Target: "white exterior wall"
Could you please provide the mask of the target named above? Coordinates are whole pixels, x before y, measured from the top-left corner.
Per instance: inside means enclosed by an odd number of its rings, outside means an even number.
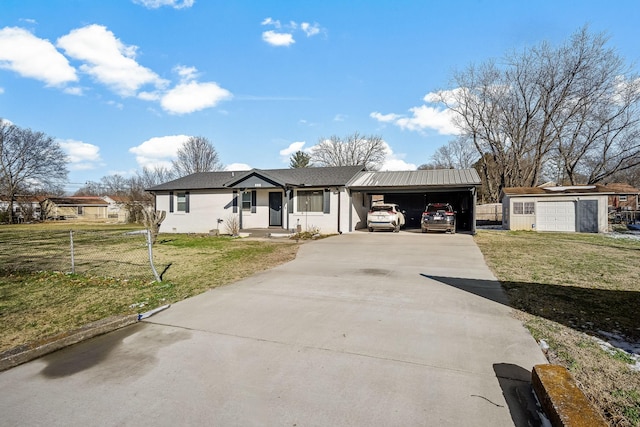
[[[209,190],[205,192],[197,190],[191,190],[189,197],[189,213],[177,212],[177,191],[173,192],[174,202],[174,212],[169,212],[169,193],[156,194],[156,209],[166,211],[166,217],[161,226],[160,231],[170,233],[207,233],[218,228],[217,219],[219,218],[226,222],[228,217],[234,215],[232,206],[233,194],[227,190],[213,191]],[[226,233],[224,222],[219,225],[219,229],[222,234]]]
[[[156,194],[156,209],[167,211],[166,217],[161,226],[160,231],[168,233],[207,233],[217,228],[217,218],[224,220],[219,226],[219,230],[222,235],[227,233],[225,225],[231,215],[239,219],[239,213],[242,208],[242,197],[240,192],[237,193],[238,199],[238,213],[233,214],[233,200],[234,194],[229,190],[190,190],[189,195],[189,212],[177,212],[177,197],[178,191],[173,191],[174,203],[174,212],[169,212],[169,192],[165,192]],[[282,190],[282,230],[296,230],[298,224],[303,232],[316,227],[323,234],[333,234],[344,232],[354,231],[363,210],[365,219],[368,207],[362,207],[363,194],[354,194],[354,201],[352,205],[346,188],[341,188],[337,191],[334,187],[330,193],[330,207],[328,215],[322,212],[297,212],[297,191],[294,190],[294,196],[290,201],[286,193]],[[242,211],[242,229],[261,228],[268,228],[270,219],[269,198],[269,193],[281,191],[277,189],[256,190],[256,213],[246,209]],[[340,230],[338,230],[338,215],[340,215]],[[351,228],[349,223],[350,215],[353,222]],[[338,199],[340,199],[340,212],[338,212]],[[306,188],[303,190],[321,190],[312,188]]]
[[[354,231],[358,229],[365,229],[367,226],[367,215],[370,208],[367,198],[365,198],[365,193],[359,192],[355,193],[352,193],[352,202],[350,207],[351,211],[352,221],[352,230]]]
[[[542,202],[571,201],[575,202],[579,200],[594,200],[598,201],[598,231],[603,233],[608,231],[608,214],[607,209],[608,199],[608,195],[597,195],[565,194],[567,195],[547,196],[531,196],[527,197],[521,196],[505,196],[503,199],[503,228],[510,230],[536,230],[536,215],[539,210],[538,202]],[[513,214],[513,206],[514,202],[534,202],[534,214],[530,215]]]

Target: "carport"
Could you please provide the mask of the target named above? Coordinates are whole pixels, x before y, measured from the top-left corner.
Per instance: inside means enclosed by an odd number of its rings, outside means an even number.
[[[470,232],[475,235],[476,229],[476,202],[477,188],[482,184],[476,169],[443,169],[441,170],[390,171],[367,171],[359,172],[346,186],[351,198],[354,211],[358,218],[350,224],[356,224],[354,228],[362,228],[366,221],[366,213],[374,200],[383,200],[388,203],[397,203],[405,213],[406,227],[411,228],[419,228],[421,215],[428,203],[448,203],[452,205],[457,214],[457,230]],[[356,201],[362,202],[362,208],[358,209]]]

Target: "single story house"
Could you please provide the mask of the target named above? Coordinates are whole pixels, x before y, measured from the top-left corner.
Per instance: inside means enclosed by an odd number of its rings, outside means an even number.
[[[37,220],[41,219],[41,203],[44,198],[43,196],[38,196],[16,195],[13,201],[14,218],[18,222]],[[6,212],[9,207],[9,203],[8,198],[0,197],[0,212]]]
[[[548,185],[537,187],[518,187],[504,188],[502,192],[503,228],[509,230],[555,231],[599,233],[608,231],[608,198],[615,192],[602,185],[589,185],[566,186]]]
[[[167,214],[161,228],[162,232],[190,233],[204,233],[216,230],[225,233],[226,223],[237,222],[240,230],[266,228],[290,231],[299,230],[303,231],[312,230],[328,234],[349,232],[366,227],[366,217],[373,198],[381,199],[391,203],[397,203],[415,217],[414,211],[422,212],[429,201],[453,201],[454,206],[458,206],[465,221],[460,223],[464,230],[475,232],[475,220],[474,213],[476,189],[481,184],[476,170],[431,170],[391,172],[366,171],[363,166],[343,166],[339,167],[313,167],[309,168],[211,172],[196,173],[146,189],[155,195],[155,210],[165,210]]]
[[[74,219],[78,218],[87,219],[107,219],[108,215],[108,209],[109,203],[100,197],[82,197],[74,196],[72,197],[49,197],[42,202],[42,206],[43,216],[47,219]]]

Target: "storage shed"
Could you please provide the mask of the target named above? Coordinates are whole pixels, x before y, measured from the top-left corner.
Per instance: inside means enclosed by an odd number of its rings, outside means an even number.
[[[580,232],[595,233],[608,231],[608,197],[615,192],[601,185],[563,186],[518,187],[504,188],[502,194],[503,228],[509,230],[558,231],[565,232]]]

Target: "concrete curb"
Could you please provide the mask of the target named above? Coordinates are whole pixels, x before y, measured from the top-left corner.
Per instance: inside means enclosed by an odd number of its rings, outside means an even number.
[[[553,427],[607,427],[607,423],[598,412],[594,409],[573,378],[566,368],[557,365],[545,364],[534,366],[532,373],[532,385],[546,416],[549,418]]]
[[[77,343],[121,328],[139,322],[139,314],[133,314],[125,316],[116,316],[100,320],[83,326],[72,331],[63,333],[47,338],[29,343],[0,353],[0,372],[30,361],[47,354]]]

